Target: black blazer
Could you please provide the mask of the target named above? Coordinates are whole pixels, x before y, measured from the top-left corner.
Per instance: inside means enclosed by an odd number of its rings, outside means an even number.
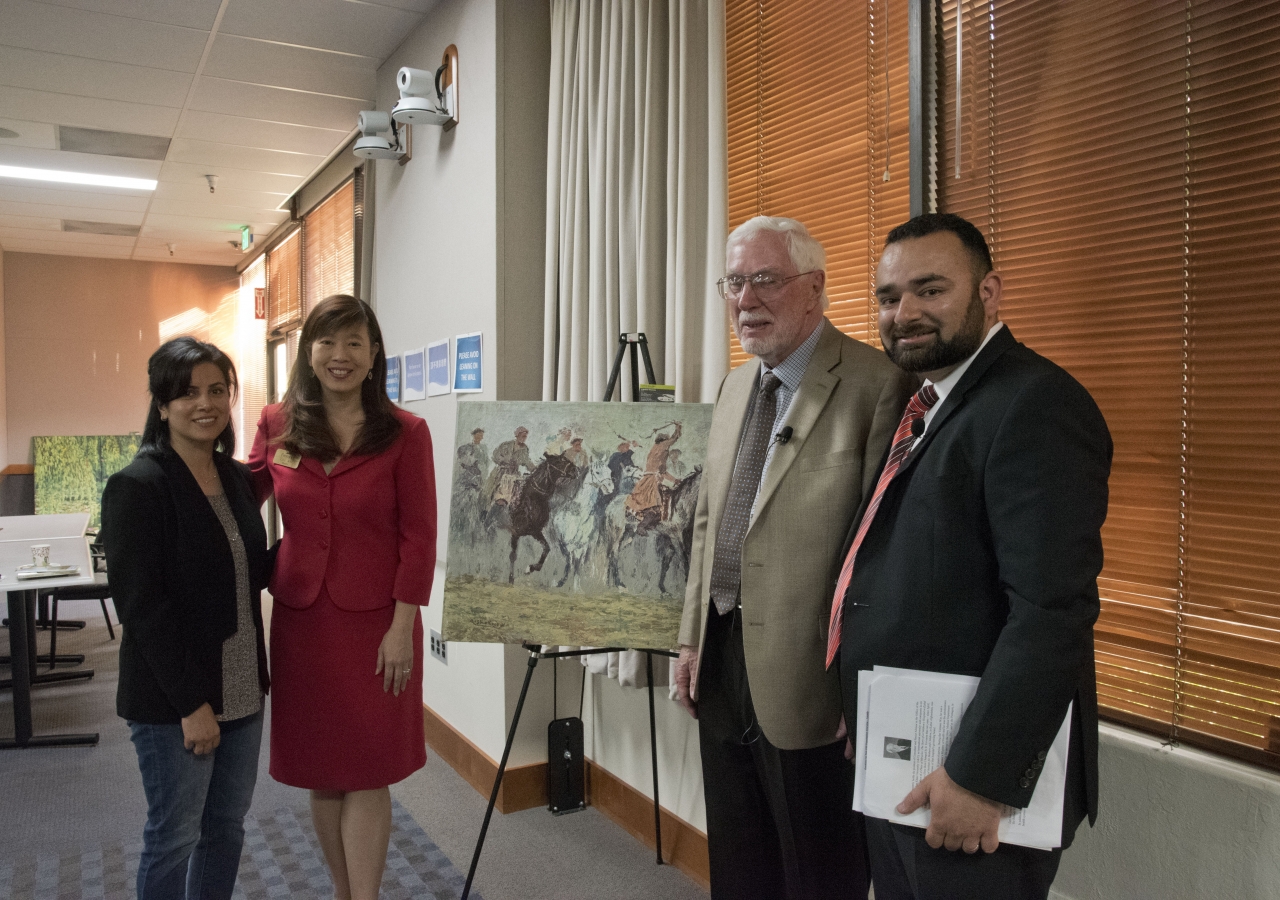
[[[116,712],[128,720],[155,724],[176,723],[208,701],[216,714],[222,711],[222,642],[236,631],[236,593],[234,563],[226,533],[194,476],[173,450],[143,454],[108,480],[103,496],[101,538],[105,548],[111,592],[123,628]],[[246,466],[216,451],[214,457],[222,486],[236,518],[249,560],[252,611],[258,646],[259,678],[264,693],[269,687],[259,593],[267,584],[271,565],[264,526]]]
[[[1039,754],[1051,745],[1071,701],[1076,701],[1062,838],[1066,847],[1086,811],[1093,821],[1097,808],[1097,707],[1092,628],[1099,611],[1097,580],[1103,560],[1100,530],[1106,515],[1112,443],[1104,419],[1088,392],[1064,370],[1015,341],[1006,325],[990,339],[939,408],[927,430],[888,489],[860,549],[846,601],[840,660],[846,716],[856,722],[857,671],[881,665],[981,676],[980,689],[962,721],[944,768],[955,782],[976,794],[1017,807],[1028,806],[1040,769]]]

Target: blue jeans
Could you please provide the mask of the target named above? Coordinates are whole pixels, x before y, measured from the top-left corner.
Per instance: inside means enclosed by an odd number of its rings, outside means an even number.
[[[231,897],[236,880],[244,837],[243,819],[250,806],[256,779],[264,715],[260,713],[220,724],[220,745],[210,754],[198,756],[184,747],[181,724],[149,724],[129,722],[149,807],[137,879],[138,900],[226,900]]]

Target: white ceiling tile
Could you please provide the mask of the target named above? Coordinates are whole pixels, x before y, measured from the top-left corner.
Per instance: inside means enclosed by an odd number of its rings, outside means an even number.
[[[384,6],[416,13],[420,15],[424,14],[437,5],[438,0],[364,0],[364,2],[374,5]]]
[[[94,154],[11,146],[0,146],[0,164],[139,178],[157,179],[163,165],[161,161],[106,156]]]
[[[47,255],[59,255],[96,258],[106,258],[129,259],[133,248],[127,246],[112,246],[33,241],[0,238],[0,248],[7,252],[33,253]]]
[[[296,0],[232,0],[220,24],[220,33],[252,37],[309,47],[352,53],[384,61],[422,19],[421,14],[389,7],[342,0],[308,0],[306,15],[300,14]]]
[[[262,173],[224,167],[206,167],[170,162],[166,162],[161,171],[160,181],[201,186],[207,191],[207,184],[204,178],[205,174],[214,174],[219,176],[217,191],[230,190],[290,194],[304,182],[303,178],[279,174]]]
[[[221,0],[41,0],[48,4],[80,10],[92,11],[146,21],[163,23],[208,31],[213,25]]]
[[[69,12],[66,8],[24,0],[5,0],[0,6],[0,43],[9,46],[129,64],[144,59],[152,67],[194,74],[208,38],[208,29],[193,29],[113,15],[84,11]]]
[[[108,99],[159,106],[181,107],[185,101],[193,76],[185,73],[4,46],[0,44],[0,84],[61,94]]]
[[[201,76],[197,82],[195,95],[191,103],[192,109],[229,115],[239,115],[272,121],[347,131],[354,127],[358,113],[369,105],[363,101],[238,82]]]
[[[174,137],[233,144],[246,147],[288,151],[326,157],[347,140],[350,130],[323,129],[199,111],[189,110],[184,115]]]
[[[321,156],[242,147],[230,144],[176,139],[171,144],[168,161],[206,166],[221,166],[304,177],[310,175],[326,158]]]
[[[61,219],[34,216],[9,214],[3,210],[0,210],[0,229],[13,229],[60,232],[62,228]]]
[[[201,218],[232,219],[244,222],[262,222],[269,221],[278,223],[288,218],[290,212],[274,207],[244,207],[226,203],[206,202],[202,200],[175,200],[157,198],[153,200],[149,208],[150,214],[185,216]],[[5,202],[0,200],[0,213],[6,210]],[[211,196],[210,201],[216,200]]]
[[[131,247],[136,239],[132,237],[92,234],[88,233],[53,231],[0,225],[0,241],[19,240],[46,242],[52,244],[98,245]]]
[[[12,146],[35,147],[47,149],[58,149],[58,139],[57,128],[54,124],[4,119],[0,119],[0,129],[6,129],[17,133],[18,137],[10,138],[0,137],[0,146]]]
[[[14,87],[3,87],[0,91],[0,117],[123,132],[171,137],[176,126],[180,110],[174,108],[148,105],[31,90]]]
[[[211,218],[177,215],[167,215],[151,213],[147,215],[143,233],[153,237],[158,231],[194,233],[199,232],[207,232],[214,236],[225,233],[227,239],[239,237],[241,227],[246,224],[252,226],[252,233],[266,235],[278,224],[278,220],[247,221],[237,218]]]
[[[59,221],[63,219],[134,225],[141,225],[144,217],[144,211],[136,211],[42,204],[17,203],[12,201],[0,200],[0,217],[20,217],[24,218],[49,217]]]
[[[207,183],[199,183],[161,181],[154,194],[155,202],[179,202],[192,204],[196,207],[207,203],[213,207],[222,206],[277,211],[290,195],[288,192],[272,192],[231,189],[220,181],[215,194],[209,194]]]
[[[205,75],[258,84],[276,86],[359,99],[371,103],[376,94],[376,71],[379,63],[376,59],[244,38],[232,35],[218,34],[202,72]]]
[[[0,201],[38,205],[42,204],[90,209],[111,209],[124,211],[143,212],[147,209],[152,194],[135,191],[123,191],[116,189],[87,189],[83,187],[66,185],[40,184],[26,181],[4,180],[0,185]]]

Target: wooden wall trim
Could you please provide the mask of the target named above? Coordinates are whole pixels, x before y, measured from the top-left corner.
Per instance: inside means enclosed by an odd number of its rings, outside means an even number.
[[[26,475],[34,474],[35,469],[34,465],[26,464],[11,464],[4,467],[0,472],[0,477],[11,475],[28,474]]]
[[[652,799],[594,762],[588,759],[588,802],[629,833],[650,848],[656,848]],[[664,862],[675,866],[704,888],[709,890],[709,860],[706,835],[665,808],[661,808],[661,821]]]
[[[655,848],[652,799],[590,760],[586,760],[587,801],[647,847]],[[427,744],[487,801],[497,772],[497,763],[432,710],[424,705],[424,728]],[[661,811],[664,861],[678,868],[705,889],[709,889],[709,863],[706,835],[663,807]],[[495,808],[504,814],[546,805],[546,762],[507,769]]]
[[[497,772],[498,764],[436,713],[424,704],[424,730],[427,744],[433,750],[488,801]],[[506,770],[496,803],[497,810],[504,814],[546,805],[546,762],[510,768]]]

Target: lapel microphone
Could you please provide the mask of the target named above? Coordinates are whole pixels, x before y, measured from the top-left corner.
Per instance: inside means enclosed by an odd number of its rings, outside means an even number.
[[[911,426],[911,433],[915,438],[919,438],[925,431],[926,425],[923,418],[919,418],[914,420]]]
[[[781,444],[787,444],[793,435],[793,428],[790,426],[784,426],[775,436],[775,441]]]

